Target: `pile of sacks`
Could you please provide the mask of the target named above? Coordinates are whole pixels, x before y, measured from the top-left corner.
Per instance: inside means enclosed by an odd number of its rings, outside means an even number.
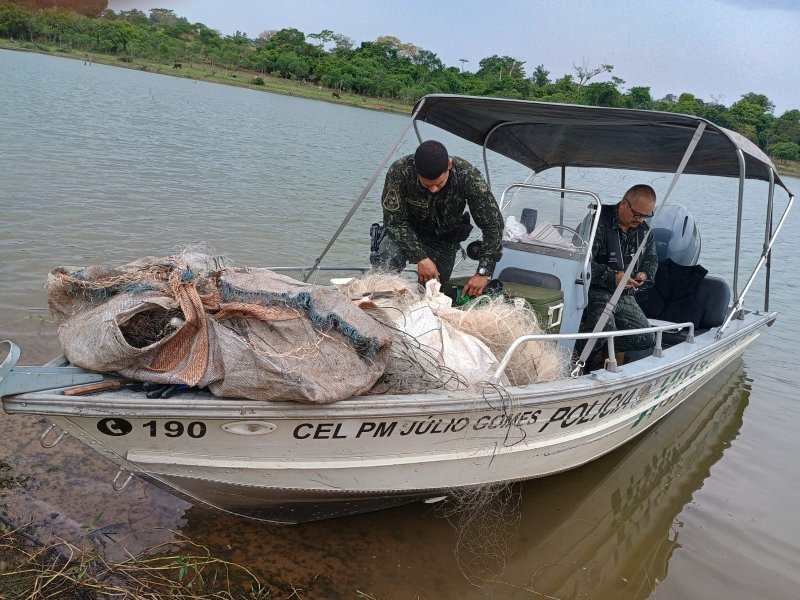
[[[59,267],[50,272],[47,284],[48,300],[64,352],[70,363],[93,371],[112,372],[137,381],[206,387],[216,396],[271,400],[328,403],[358,395],[383,392],[404,393],[435,388],[453,390],[477,386],[491,378],[503,353],[518,335],[540,332],[533,311],[502,300],[479,301],[463,310],[452,308],[434,281],[424,293],[414,284],[392,274],[373,274],[327,286],[306,284],[266,269],[231,267],[213,256],[185,255],[163,258],[149,257],[118,267]],[[564,373],[558,351],[530,343],[509,365],[507,383],[517,385],[559,377]]]

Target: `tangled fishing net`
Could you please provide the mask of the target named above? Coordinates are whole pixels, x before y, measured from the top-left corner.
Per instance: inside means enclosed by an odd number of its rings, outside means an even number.
[[[379,307],[388,316],[387,324],[393,325],[393,342],[385,375],[380,379],[386,391],[405,392],[436,388],[450,390],[473,387],[487,380],[515,340],[522,335],[543,333],[535,313],[527,303],[503,296],[481,296],[462,308],[452,308],[450,300],[437,291],[425,290],[397,274],[374,271],[341,285],[340,289],[352,299],[362,298],[372,307]],[[556,380],[566,375],[569,367],[569,356],[554,343],[534,341],[522,346],[512,357],[505,373],[508,384],[519,385]],[[427,341],[427,337],[419,334],[425,328],[442,330],[442,336],[449,336],[446,345],[461,344],[462,348],[456,357],[448,357],[445,350]],[[464,346],[470,347],[482,357],[470,361]],[[434,316],[425,313],[424,318],[419,315],[428,309]],[[419,319],[424,326],[413,327]],[[464,333],[471,339],[464,342]]]
[[[214,257],[192,253],[165,258],[147,257],[119,267],[59,267],[50,272],[47,284],[48,300],[66,357],[74,364],[93,371],[114,372],[138,381],[206,387],[216,396],[326,403],[369,392],[383,373],[392,340],[387,328],[334,288],[306,284],[265,269],[231,267]]]
[[[482,342],[457,330],[441,320],[435,312],[441,307],[422,287],[396,274],[374,271],[344,284],[341,289],[355,300],[361,298],[359,303],[362,308],[378,311],[378,317],[392,331],[393,343],[385,371],[374,391],[384,393],[407,393],[433,389],[452,391],[474,387],[491,376],[497,365],[496,358]]]
[[[337,282],[338,287],[306,284],[265,269],[233,266],[232,260],[192,249],[174,256],[143,258],[122,266],[58,267],[48,275],[48,301],[66,357],[74,364],[93,371],[114,372],[137,381],[205,387],[218,396],[325,403],[368,393],[409,393],[435,389],[454,391],[480,387],[493,376],[503,355],[519,335],[541,332],[534,313],[524,304],[502,298],[480,298],[462,310],[450,307],[451,300],[432,288],[426,290],[399,275],[374,271],[361,277]],[[561,377],[567,365],[554,345],[535,341],[514,354],[503,382],[519,385]]]
[[[497,482],[467,489],[451,490],[447,499],[436,507],[436,514],[448,520],[456,533],[454,553],[458,567],[469,582],[477,587],[482,587],[502,574],[513,551],[513,545],[521,518],[521,497],[518,485]]]
[[[495,354],[498,358],[502,358],[515,340],[524,335],[543,333],[535,313],[526,303],[516,302],[500,295],[494,297],[482,296],[469,303],[464,310],[446,310],[438,312],[441,318],[461,331],[469,334],[485,343]],[[566,376],[569,365],[569,357],[553,342],[532,341],[519,348],[511,358],[505,373],[512,385],[520,386],[533,383],[551,381]]]

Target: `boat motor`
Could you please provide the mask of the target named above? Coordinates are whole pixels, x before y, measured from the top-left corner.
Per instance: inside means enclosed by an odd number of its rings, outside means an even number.
[[[701,238],[694,219],[685,206],[668,204],[658,208],[648,224],[656,244],[659,263],[669,259],[680,265],[691,266],[696,264],[700,255],[701,243]]]

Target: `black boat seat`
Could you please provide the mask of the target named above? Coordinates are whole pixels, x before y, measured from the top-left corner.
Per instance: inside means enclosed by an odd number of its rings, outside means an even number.
[[[648,318],[675,323],[690,322],[694,323],[696,335],[723,324],[731,299],[731,291],[726,281],[721,278],[707,275],[707,270],[700,265],[682,266],[668,259],[659,264],[654,286],[648,290],[634,296]],[[665,332],[662,339],[664,346],[670,346],[685,341],[687,331],[677,333]]]
[[[560,279],[553,274],[529,270],[516,267],[506,267],[497,277],[501,282],[508,283],[516,283],[531,286],[557,290],[561,290]]]

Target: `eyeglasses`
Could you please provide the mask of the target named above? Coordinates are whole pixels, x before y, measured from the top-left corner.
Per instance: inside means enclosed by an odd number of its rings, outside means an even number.
[[[653,217],[654,213],[645,214],[640,212],[633,209],[631,204],[629,200],[625,197],[625,202],[627,203],[630,210],[634,218],[641,219],[645,219]]]

